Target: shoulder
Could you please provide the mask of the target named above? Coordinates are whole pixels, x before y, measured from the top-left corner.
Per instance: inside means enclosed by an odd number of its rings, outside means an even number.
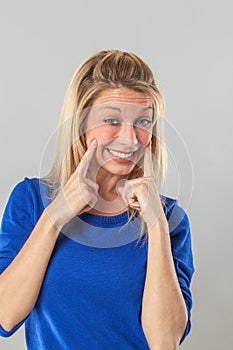
[[[178,199],[161,195],[160,195],[162,202],[164,210],[169,226],[170,233],[172,232],[176,233],[178,228],[180,230],[182,229],[189,228],[190,224],[188,215],[186,209],[179,203]]]
[[[44,209],[48,205],[47,192],[47,188],[46,184],[44,180],[38,177],[25,177],[17,182],[13,187],[9,196],[7,204],[7,208],[11,208],[15,210],[25,211],[29,212],[34,215],[34,220],[37,221]]]
[[[178,202],[178,200],[174,198],[166,196],[161,194],[160,196],[163,206],[165,214],[166,214],[174,208],[174,207]]]
[[[12,188],[10,196],[13,197],[11,196],[18,197],[16,196],[24,197],[28,194],[30,194],[31,197],[35,197],[39,194],[44,190],[46,189],[46,184],[44,180],[40,178],[36,177],[24,177],[24,178],[16,183]]]

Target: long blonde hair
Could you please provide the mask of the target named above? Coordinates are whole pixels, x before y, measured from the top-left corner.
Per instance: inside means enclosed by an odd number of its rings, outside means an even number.
[[[154,111],[157,117],[156,123],[154,125],[152,135],[151,151],[156,159],[157,166],[154,166],[155,172],[155,180],[160,191],[163,185],[165,179],[167,168],[167,154],[164,137],[163,120],[165,107],[164,98],[156,83],[151,70],[145,62],[133,53],[117,50],[103,50],[92,55],[85,60],[77,69],[73,76],[66,92],[59,122],[56,142],[54,162],[49,173],[41,179],[46,180],[49,191],[49,199],[53,200],[66,183],[79,164],[87,149],[84,136],[80,134],[80,128],[87,114],[87,110],[92,106],[93,102],[102,91],[111,88],[126,88],[147,94],[151,99]],[[143,170],[136,165],[128,178],[130,179],[143,176]],[[146,226],[142,219],[141,226],[140,239],[142,237]],[[136,210],[132,210],[132,214],[130,218],[138,216]],[[165,206],[165,201],[161,203]]]

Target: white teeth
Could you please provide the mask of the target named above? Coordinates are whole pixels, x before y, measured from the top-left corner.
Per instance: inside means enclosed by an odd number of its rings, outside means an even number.
[[[123,153],[115,151],[114,150],[108,149],[111,154],[117,157],[122,158],[130,158],[133,154],[133,152],[127,153]]]

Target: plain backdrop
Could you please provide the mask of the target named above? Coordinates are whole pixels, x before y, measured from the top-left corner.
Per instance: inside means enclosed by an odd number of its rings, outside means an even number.
[[[233,307],[232,245],[233,241],[232,204],[232,153],[233,149],[232,132],[233,116],[232,89],[233,85],[232,2],[224,0],[166,1],[89,1],[22,1],[1,2],[0,21],[1,50],[0,61],[0,143],[1,161],[0,184],[0,208],[2,213],[13,186],[25,177],[37,177],[46,169],[44,151],[56,128],[65,93],[72,75],[82,60],[96,51],[113,48],[134,52],[146,61],[152,69],[159,86],[165,97],[170,170],[165,191],[167,195],[176,197],[189,215],[192,233],[193,251],[196,271],[192,283],[193,302],[192,317],[192,331],[180,348],[184,350],[215,350],[232,348]],[[22,326],[11,338],[0,338],[0,349],[26,349],[24,338],[24,329]]]

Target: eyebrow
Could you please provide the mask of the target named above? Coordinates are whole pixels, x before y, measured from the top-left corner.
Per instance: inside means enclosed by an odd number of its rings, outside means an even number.
[[[121,112],[121,109],[116,107],[110,106],[112,105],[106,105],[108,106],[100,107],[100,109],[111,109],[116,110],[120,112]],[[152,109],[153,111],[153,107],[149,106],[150,107],[146,107],[142,109],[143,112],[149,109]]]
[[[120,108],[114,107],[109,105],[109,106],[100,107],[100,109],[111,109],[116,110],[120,112],[121,112]]]

